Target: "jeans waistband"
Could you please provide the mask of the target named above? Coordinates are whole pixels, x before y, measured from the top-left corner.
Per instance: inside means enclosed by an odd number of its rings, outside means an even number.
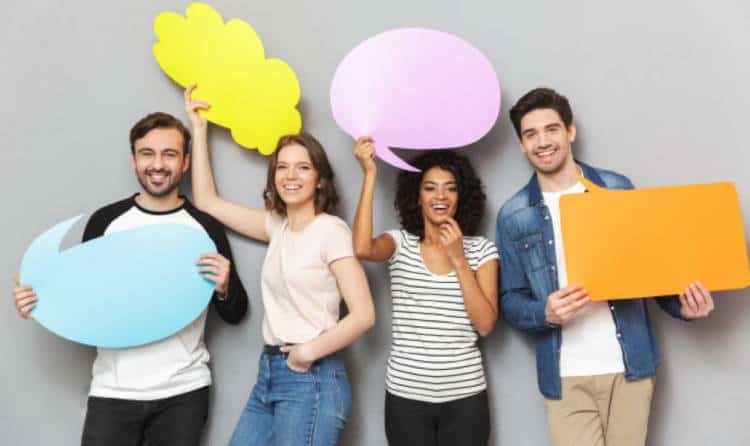
[[[270,356],[279,355],[283,356],[288,354],[281,351],[281,347],[296,345],[294,344],[272,345],[265,344],[263,348],[263,353]],[[324,360],[332,359],[336,359],[340,358],[340,353],[337,351],[318,359],[319,360],[314,361],[317,363]]]
[[[285,353],[281,351],[281,347],[294,345],[294,344],[272,345],[265,344],[263,348],[263,353],[269,355],[282,355]]]

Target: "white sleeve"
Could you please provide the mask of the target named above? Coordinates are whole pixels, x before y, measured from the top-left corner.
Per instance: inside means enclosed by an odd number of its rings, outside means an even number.
[[[394,242],[395,248],[393,253],[388,260],[389,263],[393,263],[393,262],[397,257],[399,253],[400,248],[402,241],[402,234],[401,230],[389,230],[384,233],[392,238]]]
[[[479,237],[476,245],[477,245],[478,250],[476,266],[475,270],[480,268],[484,264],[492,260],[499,259],[499,253],[497,248],[495,244],[491,241],[484,237]]]

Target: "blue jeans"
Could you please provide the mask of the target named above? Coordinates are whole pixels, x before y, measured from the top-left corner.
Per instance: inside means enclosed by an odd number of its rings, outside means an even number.
[[[260,356],[257,380],[246,405],[242,412],[229,444],[235,446],[335,446],[346,422],[351,405],[351,394],[344,364],[336,353],[315,362],[308,372],[302,373],[291,370],[286,364],[286,355],[264,353]]]

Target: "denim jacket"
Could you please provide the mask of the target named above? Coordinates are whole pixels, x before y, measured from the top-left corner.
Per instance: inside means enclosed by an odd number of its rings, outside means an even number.
[[[552,221],[544,201],[537,178],[535,173],[526,185],[502,206],[497,216],[496,239],[500,252],[500,303],[505,317],[511,325],[522,330],[536,333],[536,355],[538,384],[542,394],[549,399],[561,399],[560,361],[561,327],[546,322],[545,309],[548,296],[558,289],[555,248]],[[626,379],[632,380],[653,376],[659,363],[659,354],[649,321],[646,300],[642,299],[609,301],[609,305],[615,325],[617,337],[622,350]],[[611,189],[634,189],[628,178],[615,172],[594,168],[583,163],[577,162],[582,169],[583,176],[599,186]],[[680,302],[676,296],[655,299],[659,306],[674,317],[680,318]]]

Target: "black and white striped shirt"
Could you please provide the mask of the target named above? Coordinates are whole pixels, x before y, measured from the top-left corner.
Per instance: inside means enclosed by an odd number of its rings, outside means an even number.
[[[392,303],[392,346],[386,373],[386,385],[388,392],[399,397],[434,403],[450,401],[474,395],[486,389],[481,353],[476,345],[478,335],[470,320],[465,307],[459,281],[455,271],[444,275],[437,275],[428,270],[421,257],[418,237],[403,230],[393,230],[386,233],[394,239],[396,249],[389,260],[390,268]],[[464,252],[470,267],[475,271],[486,262],[499,258],[497,249],[493,243],[481,236],[463,236]]]

